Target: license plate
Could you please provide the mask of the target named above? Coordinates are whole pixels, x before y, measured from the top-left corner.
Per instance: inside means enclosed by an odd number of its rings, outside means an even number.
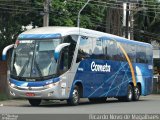
[[[36,95],[33,93],[26,93],[26,96],[32,97]]]

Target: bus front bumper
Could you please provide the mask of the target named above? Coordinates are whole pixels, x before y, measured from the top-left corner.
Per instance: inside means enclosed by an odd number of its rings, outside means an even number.
[[[60,87],[59,86],[55,86],[51,88],[47,88],[41,89],[43,88],[39,89],[41,88],[31,88],[33,87],[27,88],[22,88],[14,87],[10,86],[9,89],[10,87],[10,95],[14,98],[19,98],[34,99],[54,99],[52,100],[57,99],[67,99],[65,95],[63,96],[62,96]]]

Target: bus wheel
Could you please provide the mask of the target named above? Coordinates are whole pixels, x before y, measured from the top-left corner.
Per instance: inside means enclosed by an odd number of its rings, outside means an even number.
[[[133,100],[133,89],[132,85],[129,84],[128,86],[128,90],[127,95],[125,98],[125,101],[129,102]]]
[[[41,99],[28,99],[28,100],[32,107],[33,106],[39,106],[41,103]]]
[[[80,97],[80,93],[79,88],[78,86],[75,86],[70,99],[67,100],[67,103],[70,105],[75,106],[79,104]]]
[[[138,86],[134,88],[133,93],[133,99],[134,101],[138,101],[140,97],[140,87]]]
[[[126,96],[122,97],[118,97],[118,100],[122,102],[128,102],[132,101],[133,97],[133,89],[132,85],[129,84],[128,86],[128,90],[126,91],[128,91]]]

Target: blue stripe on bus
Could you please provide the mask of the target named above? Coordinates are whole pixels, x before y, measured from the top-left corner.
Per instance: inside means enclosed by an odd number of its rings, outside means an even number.
[[[5,55],[2,55],[2,60],[5,61],[7,57],[6,53]]]
[[[98,97],[104,97],[109,96],[107,97],[125,96],[127,93],[127,89],[128,84],[132,82],[132,78],[129,66],[127,62],[114,61],[106,60],[94,60],[88,59],[86,60],[82,60],[78,67],[74,80],[74,81],[71,88],[73,89],[75,84],[78,82],[82,83],[84,94],[83,92],[83,97],[91,98]],[[137,83],[141,83],[142,89],[142,95],[146,95],[150,93],[152,84],[147,82],[152,81],[149,79],[152,79],[152,70],[148,68],[148,65],[150,64],[133,63],[133,66]],[[91,64],[93,61],[97,64],[101,65],[105,65],[106,63],[111,66],[111,70],[110,72],[94,71],[91,70]],[[146,85],[145,81],[146,82],[149,84]],[[84,69],[79,69],[82,68]],[[70,96],[71,98],[71,93]]]
[[[25,87],[39,87],[47,85],[53,83],[60,81],[60,80],[59,76],[58,78],[55,78],[47,80],[40,81],[34,82],[30,82],[22,81],[9,78],[11,79],[9,80],[11,84],[12,83],[16,85],[16,86]]]
[[[20,34],[18,37],[19,40],[23,40],[32,39],[46,39],[59,38],[61,37],[61,34],[57,33],[55,34]]]

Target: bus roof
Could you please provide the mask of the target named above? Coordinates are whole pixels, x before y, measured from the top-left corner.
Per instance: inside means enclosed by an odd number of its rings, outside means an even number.
[[[72,34],[73,35],[78,35],[80,30],[80,35],[85,36],[93,37],[104,38],[106,37],[107,38],[115,39],[116,41],[121,42],[133,44],[137,44],[145,46],[149,46],[152,47],[152,45],[148,43],[136,41],[135,40],[131,40],[118,36],[106,33],[93,30],[83,28],[73,27],[65,27],[55,26],[52,26],[48,27],[41,27],[32,29],[24,32],[20,34],[20,36],[23,35],[23,36],[31,34],[36,36],[37,35],[47,35],[45,34],[53,36],[51,35],[54,35],[58,36],[59,35],[64,36]]]

